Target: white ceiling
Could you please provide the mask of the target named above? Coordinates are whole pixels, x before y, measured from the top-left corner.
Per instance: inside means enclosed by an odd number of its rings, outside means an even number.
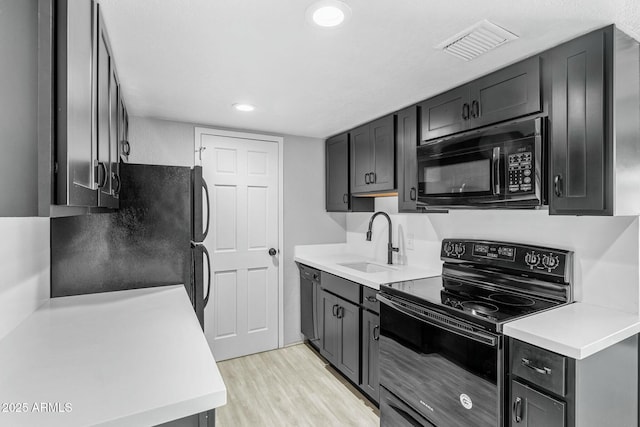
[[[101,0],[125,98],[131,115],[269,132],[317,137],[327,137],[408,105],[596,28],[613,23],[640,40],[640,0],[346,0],[352,10],[351,20],[344,26],[331,30],[311,26],[305,19],[305,10],[314,0]],[[517,34],[520,38],[467,63],[437,50],[434,46],[482,19],[487,19]],[[240,113],[230,107],[235,102],[253,103],[258,107],[253,113]]]

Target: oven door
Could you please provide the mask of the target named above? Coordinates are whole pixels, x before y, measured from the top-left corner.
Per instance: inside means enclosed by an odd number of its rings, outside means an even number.
[[[457,319],[398,298],[384,294],[378,294],[380,304],[380,384],[421,416],[438,426],[488,426],[495,427],[501,425],[503,382],[503,364],[502,337],[485,331]],[[386,414],[381,413],[381,420],[388,419]]]
[[[491,146],[487,147],[477,147],[473,150],[451,154],[442,153],[434,154],[430,149],[418,147],[418,201],[431,205],[468,205],[474,202],[483,201],[490,201],[500,198],[501,191],[500,184],[500,162],[501,146]]]

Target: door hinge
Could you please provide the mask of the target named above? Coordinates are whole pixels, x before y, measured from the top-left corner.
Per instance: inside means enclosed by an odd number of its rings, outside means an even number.
[[[195,152],[198,152],[199,160],[202,161],[202,153],[205,149],[206,151],[206,147],[202,146],[199,147],[201,148],[196,149]]]

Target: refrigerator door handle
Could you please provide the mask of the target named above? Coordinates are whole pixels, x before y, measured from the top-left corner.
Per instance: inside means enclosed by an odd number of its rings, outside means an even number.
[[[191,242],[191,262],[190,281],[189,294],[191,301],[192,307],[193,305],[194,310],[197,310],[196,304],[195,287],[195,274],[196,264],[195,260],[197,247],[194,243],[195,242]]]
[[[204,298],[204,302],[203,309],[207,306],[210,294],[211,280],[211,274],[212,270],[211,265],[211,261],[209,253],[207,249],[204,245],[201,244],[197,246],[201,247],[204,254],[207,260],[207,272],[208,270],[207,279],[207,290],[206,294]]]
[[[203,177],[202,180],[202,187],[203,187],[206,199],[206,225],[205,229],[203,233],[202,240],[203,241],[205,240],[208,234],[210,226],[210,199],[208,187],[206,182]]]

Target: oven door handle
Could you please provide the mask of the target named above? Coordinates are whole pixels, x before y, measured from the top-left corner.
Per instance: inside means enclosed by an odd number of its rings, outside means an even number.
[[[493,347],[497,346],[498,342],[498,337],[473,330],[469,330],[465,324],[452,317],[447,316],[423,307],[419,307],[421,313],[405,304],[401,304],[385,296],[378,293],[377,298],[381,303],[391,308],[420,321],[431,325],[452,333],[456,334]]]

